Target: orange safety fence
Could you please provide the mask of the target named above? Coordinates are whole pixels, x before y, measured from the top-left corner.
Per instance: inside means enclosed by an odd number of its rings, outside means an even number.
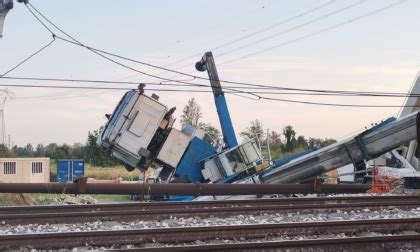
[[[401,180],[402,179],[397,177],[391,176],[382,171],[380,166],[375,166],[372,171],[372,176],[371,189],[367,191],[370,193],[385,193],[390,192],[398,186],[400,185]]]

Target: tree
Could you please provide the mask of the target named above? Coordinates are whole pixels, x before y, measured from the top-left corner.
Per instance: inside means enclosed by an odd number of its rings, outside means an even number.
[[[241,132],[240,131],[240,136],[244,138],[245,140],[249,140],[254,138],[257,137],[259,138],[259,141],[264,141],[264,137],[263,134],[264,132],[262,124],[258,119],[255,120],[250,122],[250,127],[247,127],[245,131]]]
[[[40,144],[38,144],[35,150],[34,155],[36,157],[44,157],[46,153],[46,147],[45,149],[44,145]]]
[[[329,138],[324,139],[316,138],[311,138],[307,139],[304,135],[299,135],[298,136],[292,125],[288,125],[283,128],[282,134],[272,130],[268,137],[272,159],[277,159],[289,155],[297,153],[313,148],[321,148],[336,142],[336,140]],[[263,129],[262,124],[259,120],[255,120],[250,122],[250,127],[247,127],[245,131],[241,132],[240,135],[245,141],[256,137],[256,133],[259,137],[259,140],[265,144],[266,138],[262,137],[263,133]],[[284,140],[282,137],[283,134]]]
[[[189,125],[197,126],[205,131],[207,135],[211,140],[210,142],[213,144],[217,144],[218,143],[222,140],[220,131],[215,127],[209,123],[200,122],[201,117],[202,119],[202,114],[200,105],[196,102],[195,98],[191,98],[184,107],[183,112],[181,116],[181,122],[182,126]]]
[[[330,138],[324,138],[326,139],[322,140],[320,147],[323,148],[321,147],[325,147],[332,144],[337,143],[337,140]]]
[[[12,157],[14,156],[12,151],[10,150],[9,149],[6,145],[2,144],[0,144],[0,157],[3,158],[7,158]]]
[[[287,152],[292,152],[294,149],[296,145],[296,139],[295,137],[296,133],[292,126],[289,125],[283,128],[283,135],[284,135],[286,139],[285,150]]]
[[[183,112],[181,116],[181,122],[182,126],[190,124],[188,125],[198,126],[200,120],[202,116],[201,108],[199,105],[195,100],[195,98],[191,98],[184,107]]]
[[[212,125],[208,123],[199,123],[199,127],[204,130],[210,139],[212,144],[216,144],[220,142],[222,139],[221,133],[220,132],[217,128]]]
[[[269,142],[271,154],[273,160],[277,159],[283,156],[283,151],[282,151],[284,148],[283,143],[281,139],[281,134],[275,131],[271,131],[270,135],[269,136]]]
[[[53,158],[51,157],[55,155],[56,154],[54,154],[57,148],[58,148],[58,144],[54,143],[52,143],[48,144],[45,148],[45,156],[48,157]]]
[[[29,157],[33,157],[34,155],[34,150],[32,144],[28,143],[25,147],[24,149],[25,151],[25,156]]]
[[[308,145],[308,142],[304,136],[298,136],[297,139],[296,143],[296,147],[304,149],[307,149]]]
[[[111,157],[105,154],[97,143],[97,140],[99,136],[99,131],[94,131],[93,133],[89,132],[88,133],[88,140],[83,152],[84,154],[84,159],[89,163],[94,166],[106,167],[109,166],[114,166],[118,164],[118,161],[117,161]]]
[[[83,152],[84,148],[83,144],[79,143],[75,143],[71,148],[71,158],[76,159],[82,159],[83,157]]]
[[[55,152],[55,156],[54,159],[70,159],[71,157],[71,146],[67,144],[63,144],[57,148]]]
[[[329,138],[322,139],[318,138],[309,138],[308,145],[309,148],[322,148],[337,142],[335,139]]]

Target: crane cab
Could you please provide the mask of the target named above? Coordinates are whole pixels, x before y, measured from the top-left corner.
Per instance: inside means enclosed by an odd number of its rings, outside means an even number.
[[[205,180],[212,182],[218,182],[223,180],[227,178],[236,178],[250,175],[256,173],[256,166],[262,162],[262,158],[255,140],[251,140],[243,144],[227,150],[217,154],[211,157],[205,161],[204,166],[202,173]]]

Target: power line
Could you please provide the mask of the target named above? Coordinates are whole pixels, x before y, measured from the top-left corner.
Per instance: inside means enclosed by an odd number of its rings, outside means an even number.
[[[115,57],[116,55],[111,54],[101,50],[95,49],[82,43],[59,27],[57,25],[44,15],[36,8],[30,3],[29,2],[25,3],[27,7],[40,23],[53,35],[58,39],[59,39],[63,41],[83,47],[103,58],[118,65],[128,69],[147,76],[157,78],[163,80],[169,81],[173,81],[174,80],[164,78],[135,69],[122,63],[112,59],[100,53],[102,53],[107,54]],[[51,25],[62,33],[68,37],[73,41],[58,36],[42,22],[30,8],[34,9],[37,13]],[[118,57],[121,58],[123,57]],[[146,64],[148,63],[143,63]]]
[[[193,83],[167,78],[165,78],[151,74],[135,69],[120,62],[114,60],[106,56],[101,54],[101,53],[105,54],[122,59],[140,64],[159,69],[171,72],[190,77],[196,79],[207,80],[211,80],[208,78],[200,77],[192,74],[188,74],[163,67],[140,61],[105,51],[88,46],[81,43],[70,35],[65,32],[43,15],[34,7],[30,4],[32,8],[33,8],[48,22],[60,31],[73,40],[73,41],[57,36],[56,37],[61,40],[65,41],[69,43],[83,47],[112,62],[126,68],[150,77],[172,82],[194,85],[197,85],[197,83]],[[238,85],[243,85],[257,87],[267,87],[282,90],[304,91],[315,92],[320,92],[351,93],[348,91],[341,91],[327,90],[323,91],[310,89],[301,89],[281,87],[276,87],[265,85],[231,81],[223,80],[219,80],[221,82]],[[392,4],[368,13],[353,19],[339,24],[341,25],[346,24],[349,22],[355,21],[373,14],[386,9],[390,8],[407,0],[402,0],[397,3]],[[251,95],[255,95],[249,92],[243,91],[239,91],[235,89],[229,87],[224,89],[240,92]],[[332,29],[331,27],[327,29]],[[336,25],[332,27],[336,27]],[[229,62],[225,62],[224,64]]]
[[[419,77],[420,79],[420,72],[418,72],[415,79],[414,80],[411,85],[407,92],[408,93],[410,93],[413,89],[418,79]],[[397,116],[401,116],[401,115],[403,108],[400,108],[398,112],[397,111]],[[409,97],[406,97],[402,103],[403,104],[405,104],[407,102]]]
[[[331,12],[327,14],[317,17],[306,22],[292,27],[269,36],[265,37],[244,45],[234,48],[223,53],[218,55],[219,56],[224,56],[233,52],[246,48],[253,46],[260,43],[274,38],[279,36],[296,30],[312,24],[318,21],[323,20],[331,16],[338,14],[347,10],[355,7],[365,2],[367,0],[360,0],[360,1]]]
[[[391,8],[403,3],[404,2],[408,0],[399,0],[401,1],[386,6],[375,10],[345,21],[314,32],[304,35],[299,37],[267,48],[262,50],[257,51],[253,53],[247,54],[243,56],[232,59],[221,63],[218,65],[222,65],[230,63],[235,61],[244,59],[253,56],[272,50],[279,47],[285,46],[304,39],[326,32],[362,19],[375,14]]]
[[[390,108],[411,107],[420,107],[420,106],[413,105],[415,106],[408,105],[410,106],[398,105],[374,105],[356,104],[326,103],[316,102],[312,102],[296,100],[284,99],[267,97],[263,97],[262,99],[272,101],[277,101],[284,102],[301,104],[314,105],[326,106],[341,107],[349,107],[370,108]]]
[[[238,38],[218,45],[210,49],[210,51],[218,50],[219,49],[236,43],[265,32],[275,28],[281,25],[288,23],[297,19],[303,17],[316,11],[326,7],[336,2],[336,0],[332,0],[325,3],[315,6],[315,7],[297,14],[297,15],[284,19],[274,24],[268,26],[256,31]],[[183,58],[171,63],[165,65],[165,67],[168,67],[190,59],[198,58],[198,57],[202,56],[202,53],[196,53],[196,54]],[[190,66],[190,64],[186,65],[183,65],[175,68],[172,70],[176,70],[184,68],[188,66]],[[163,72],[158,73],[159,74]]]
[[[25,1],[23,2],[28,10],[33,16],[36,20],[37,19],[40,24],[47,30],[52,34],[54,35],[54,32],[39,18],[28,6],[28,4],[32,6],[28,1]],[[36,10],[35,7],[34,9]]]
[[[280,87],[254,84],[257,86],[223,86],[223,88],[247,89],[255,93],[279,94],[302,95],[317,95],[324,96],[322,95],[347,96],[368,96],[391,97],[419,97],[420,94],[410,94],[399,92],[380,92],[360,91],[338,90],[307,89],[299,88],[284,88]],[[97,83],[112,84],[135,85],[142,83],[153,86],[165,86],[188,87],[199,87],[208,88],[212,86],[208,85],[195,83],[162,83],[142,82],[120,81],[101,80],[83,79],[48,78],[28,77],[16,77],[0,77],[0,79],[27,81],[35,81],[58,82],[85,83]],[[286,92],[279,93],[271,92],[264,92],[265,91],[275,90],[288,91]],[[299,91],[293,93],[289,91]],[[256,91],[254,90],[265,90],[263,91]]]
[[[56,38],[74,45],[78,46],[83,47],[108,60],[116,64],[128,69],[147,76],[163,80],[187,84],[196,84],[194,83],[189,83],[182,81],[166,78],[140,71],[124,64],[120,62],[114,60],[106,56],[101,54],[101,53],[121,59],[129,61],[143,65],[171,72],[190,77],[196,79],[207,80],[211,80],[208,78],[200,77],[195,75],[189,74],[159,66],[152,64],[140,61],[119,55],[102,50],[86,45],[82,43],[64,31],[34,7],[32,4],[28,3],[35,11],[49,23],[54,27],[71,39],[71,40],[66,39],[56,35],[55,34]],[[244,83],[230,81],[227,81],[219,80],[222,82],[234,84],[242,84],[247,85]],[[41,20],[42,26],[47,26],[42,22]],[[54,34],[50,29],[47,30]],[[34,16],[34,12],[31,12]]]
[[[302,17],[321,9],[330,5],[336,2],[336,0],[332,0],[328,2],[327,2],[308,10],[291,17],[264,28],[249,34],[241,37],[222,44],[212,48],[211,50],[217,50],[221,48],[241,41],[259,34],[263,33],[279,26],[285,24]],[[362,0],[362,2],[364,1],[366,0]]]
[[[56,35],[53,32],[52,34],[54,37],[67,42],[73,44],[83,47],[103,58],[116,64],[127,69],[137,72],[144,75],[166,81],[170,81],[179,83],[195,85],[199,85],[200,84],[185,82],[186,81],[181,81],[165,78],[155,75],[147,73],[143,71],[140,71],[134,68],[124,64],[102,54],[107,54],[112,56],[115,55],[115,57],[123,58],[124,57],[120,56],[100,50],[92,48],[83,44],[79,41],[61,29],[51,21],[47,18],[29,3],[28,3],[31,7],[35,9],[35,11],[41,15],[45,20],[52,25],[61,32],[73,40],[74,41],[71,41]],[[230,89],[226,88],[226,89],[234,91],[240,93],[248,94],[252,96],[257,96],[254,94],[249,92],[236,90],[237,89]],[[154,66],[155,65],[153,65],[146,63],[142,63],[147,65]],[[189,75],[195,79],[196,77]],[[35,15],[32,11],[31,14]],[[51,32],[50,28],[48,30]],[[258,95],[257,98],[259,98]]]
[[[285,99],[268,97],[258,96],[260,100],[279,101],[283,102],[303,104],[312,105],[331,106],[340,107],[348,107],[371,108],[389,108],[396,107],[394,108],[405,107],[420,107],[418,106],[411,106],[391,105],[379,105],[357,104],[353,104],[331,103],[311,102],[305,101]],[[43,85],[27,85],[17,84],[13,85],[9,84],[0,84],[0,86],[14,87],[23,88],[39,88],[62,89],[76,89],[99,90],[119,90],[119,91],[123,90],[128,91],[126,90],[133,90],[129,88],[111,87],[91,87],[85,86],[81,87],[71,86],[65,86]],[[190,90],[174,89],[154,89],[146,88],[145,90],[151,91],[170,92],[200,93],[214,93],[210,90],[194,90],[188,89]],[[235,93],[232,91],[225,92],[229,94]]]
[[[33,57],[35,56],[51,45],[55,40],[55,36],[53,34],[53,37],[51,41],[30,55],[13,67],[1,75],[0,76],[1,77],[3,77],[16,69],[22,65]]]
[[[59,39],[75,45],[81,46],[91,50],[109,55],[118,58],[133,62],[155,68],[171,72],[190,77],[194,79],[198,79],[202,80],[211,81],[211,79],[190,74],[158,66],[126,57],[98,49],[85,45],[70,41],[61,37],[57,36],[57,39]],[[335,90],[322,91],[311,89],[288,88],[284,87],[275,87],[271,85],[266,85],[250,83],[233,81],[225,80],[218,80],[221,82],[230,84],[251,86],[256,87],[262,87],[273,88],[281,90],[307,91],[318,92],[348,92],[346,91],[333,91]],[[143,72],[139,72],[139,71],[135,69],[113,60],[108,57],[101,55],[101,56],[106,58],[119,65],[121,65],[129,69],[143,74],[147,76],[160,79],[166,81],[188,84],[197,84],[188,82],[166,78]],[[364,15],[363,16],[364,17],[386,9],[396,5],[396,3],[377,10]],[[224,62],[218,65],[225,64],[240,58],[236,58],[228,62]],[[361,17],[353,19],[353,21],[360,19]],[[403,0],[398,3],[400,3],[407,0]]]
[[[144,72],[138,70],[124,64],[120,62],[114,60],[100,53],[107,54],[111,56],[116,57],[127,60],[133,61],[141,64],[160,69],[200,79],[209,80],[208,78],[204,78],[193,75],[187,74],[147,63],[138,61],[125,57],[107,52],[87,46],[81,43],[76,39],[69,35],[57,26],[31,5],[31,7],[35,9],[43,18],[57,29],[73,40],[73,41],[68,40],[61,37],[56,37],[62,40],[76,45],[84,47],[89,50],[102,57],[114,63],[126,68],[137,72],[147,76],[156,78],[167,81],[172,81],[172,82],[188,84],[197,85],[197,83],[189,83],[181,81],[165,78]],[[255,94],[257,92],[251,92],[241,91],[233,89],[227,89],[234,93],[242,93],[256,96],[259,99],[275,100],[284,101],[303,103],[305,104],[322,105],[322,104],[332,106],[354,106],[350,104],[344,104],[316,103],[297,101],[281,99],[267,97],[263,97]],[[404,2],[402,1],[391,5],[369,13],[361,16],[350,21],[358,20],[363,17],[365,17],[381,10],[392,7],[391,6]],[[229,81],[222,80],[222,82],[234,84],[246,85],[253,86],[263,86],[261,85]],[[362,107],[378,107],[374,106],[356,105]],[[287,88],[278,88],[285,90],[291,90],[293,89]],[[46,27],[48,31],[50,31],[54,35],[52,31]],[[179,90],[167,90],[170,91],[181,91]],[[32,11],[30,12],[35,15]],[[42,22],[41,23],[45,26]]]

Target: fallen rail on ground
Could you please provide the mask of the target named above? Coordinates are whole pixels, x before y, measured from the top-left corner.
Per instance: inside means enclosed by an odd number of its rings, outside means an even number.
[[[77,194],[127,194],[150,195],[154,196],[161,195],[191,195],[195,196],[208,195],[250,195],[273,194],[293,194],[322,193],[362,193],[367,191],[371,187],[368,185],[348,185],[320,184],[316,183],[312,184],[213,184],[191,183],[155,184],[123,184],[87,183],[83,180],[76,183],[0,183],[0,192],[5,193],[54,193]]]

